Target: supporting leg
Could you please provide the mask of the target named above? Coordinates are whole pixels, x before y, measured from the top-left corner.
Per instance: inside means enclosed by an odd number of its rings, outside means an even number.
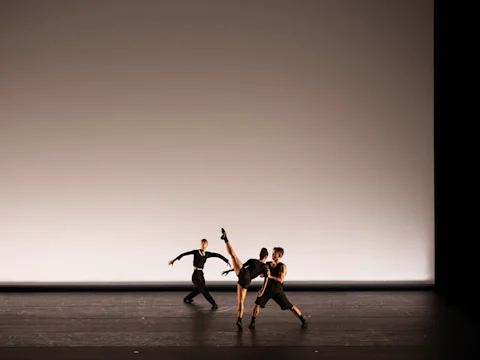
[[[243,266],[243,264],[239,259],[236,254],[232,246],[227,237],[226,233],[223,233],[222,237],[220,238],[225,241],[226,249],[232,260],[232,265],[234,269],[236,275],[238,276],[239,273]]]
[[[192,291],[193,292],[189,293],[184,299],[185,304],[186,303],[190,303],[192,302],[194,297],[196,297],[199,293],[200,295],[200,291],[195,287]]]
[[[238,315],[237,326],[241,331],[243,328],[242,323],[242,319],[244,311],[244,301],[246,296],[247,290],[238,284],[237,285],[237,307]]]
[[[202,277],[202,278],[197,280],[196,287],[200,293],[204,294],[203,295],[206,299],[212,306],[212,308],[217,308],[217,306],[213,298],[209,292],[206,286],[205,280],[203,276]]]
[[[258,315],[260,311],[260,305],[254,304],[252,312],[252,317],[251,322],[249,326],[250,329],[255,329],[255,322],[256,318]]]
[[[290,310],[293,314],[299,318],[302,323],[302,328],[306,328],[307,326],[306,320],[297,307],[291,304],[291,303],[286,296],[286,295],[283,291],[281,292],[276,294],[273,298],[276,303],[280,306],[282,310]]]
[[[302,314],[300,310],[295,306],[294,305],[291,309],[292,313],[300,319],[302,323],[302,328],[307,328],[308,326],[305,318]]]

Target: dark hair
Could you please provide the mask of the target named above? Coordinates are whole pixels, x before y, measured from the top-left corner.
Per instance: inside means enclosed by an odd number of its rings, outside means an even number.
[[[202,239],[201,242],[203,243],[204,242],[208,243],[208,240],[206,239]]]
[[[277,252],[278,254],[279,252],[280,257],[283,257],[284,253],[284,249],[280,247],[274,247],[273,250]]]
[[[268,257],[268,250],[266,248],[262,248],[260,252],[259,258],[262,259],[266,257]]]

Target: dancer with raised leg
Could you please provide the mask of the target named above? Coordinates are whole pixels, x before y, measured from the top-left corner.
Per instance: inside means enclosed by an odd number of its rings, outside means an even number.
[[[264,308],[268,301],[272,299],[279,305],[282,310],[289,310],[298,318],[299,318],[302,324],[302,328],[307,328],[307,323],[305,318],[297,307],[291,304],[284,292],[283,285],[285,277],[287,273],[287,267],[281,260],[284,254],[284,249],[280,247],[274,247],[272,254],[272,261],[266,263],[269,267],[270,273],[268,286],[262,296],[257,297],[252,313],[252,319],[249,328],[251,329],[255,329],[255,321],[260,311],[260,308]]]
[[[233,269],[222,273],[225,275],[234,270],[238,278],[237,287],[237,302],[238,318],[236,324],[240,331],[243,329],[242,320],[244,309],[244,302],[248,288],[252,280],[261,275],[263,275],[265,279],[262,289],[258,292],[257,296],[262,297],[268,282],[269,272],[268,266],[265,263],[268,257],[268,251],[266,248],[262,248],[260,254],[259,259],[250,259],[244,264],[240,261],[227,237],[226,231],[222,228],[222,234],[221,239],[225,241],[226,248],[232,260]]]
[[[184,298],[184,303],[191,303],[198,294],[202,293],[208,302],[212,305],[212,309],[217,309],[218,307],[216,303],[206,287],[203,271],[206,262],[208,258],[219,258],[226,262],[229,267],[231,265],[227,258],[220,254],[206,251],[209,242],[205,239],[202,239],[200,243],[200,249],[187,252],[181,254],[174,259],[169,261],[169,265],[173,265],[178,260],[187,255],[193,255],[193,265],[194,271],[192,275],[192,281],[194,285],[193,291]]]

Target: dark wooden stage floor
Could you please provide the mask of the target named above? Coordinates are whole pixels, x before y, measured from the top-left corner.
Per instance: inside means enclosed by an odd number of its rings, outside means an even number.
[[[283,359],[440,359],[444,358],[461,359],[469,358],[464,351],[478,342],[472,324],[444,306],[438,297],[431,291],[292,292],[288,294],[291,301],[298,306],[308,319],[309,329],[301,329],[299,320],[288,311],[281,311],[273,301],[266,306],[257,319],[255,332],[248,329],[255,292],[251,291],[247,297],[243,331],[239,332],[236,327],[235,292],[213,293],[220,307],[213,311],[202,296],[198,296],[194,304],[184,304],[182,300],[185,294],[177,292],[78,292],[0,293],[0,359],[116,359],[194,359],[194,353],[200,354],[195,359],[217,358],[234,359],[274,358]]]

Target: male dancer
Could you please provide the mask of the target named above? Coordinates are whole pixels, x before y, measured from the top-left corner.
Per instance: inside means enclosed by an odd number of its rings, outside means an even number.
[[[198,294],[202,293],[208,302],[212,305],[212,309],[218,309],[218,306],[209,292],[206,287],[203,271],[206,262],[208,258],[216,257],[221,259],[227,263],[227,265],[231,267],[231,265],[227,258],[220,254],[206,251],[209,242],[205,239],[202,239],[200,243],[200,249],[187,252],[181,254],[174,259],[169,261],[169,265],[173,265],[175,261],[180,260],[183,256],[190,255],[194,255],[193,264],[194,271],[192,275],[192,281],[194,285],[194,290],[184,298],[184,303],[191,303]]]
[[[260,253],[259,260],[255,259],[250,259],[244,264],[240,261],[227,237],[226,231],[222,228],[222,234],[221,239],[225,241],[227,251],[232,258],[233,268],[232,270],[221,273],[225,275],[233,270],[238,277],[237,290],[237,302],[238,318],[236,324],[239,330],[243,330],[242,321],[244,309],[244,302],[248,288],[252,280],[261,275],[265,277],[264,285],[258,293],[258,296],[262,296],[268,283],[269,270],[265,263],[268,257],[268,251],[266,248],[262,248]]]
[[[282,310],[291,310],[291,312],[299,318],[302,324],[302,328],[307,328],[307,323],[304,317],[298,308],[290,303],[283,290],[283,284],[287,271],[287,266],[280,261],[284,254],[283,248],[279,247],[274,247],[272,255],[272,261],[266,263],[269,267],[270,271],[269,280],[266,290],[262,296],[257,297],[252,313],[252,319],[249,328],[254,329],[255,327],[255,320],[259,313],[261,308],[264,308],[269,299],[273,299],[278,304]]]

